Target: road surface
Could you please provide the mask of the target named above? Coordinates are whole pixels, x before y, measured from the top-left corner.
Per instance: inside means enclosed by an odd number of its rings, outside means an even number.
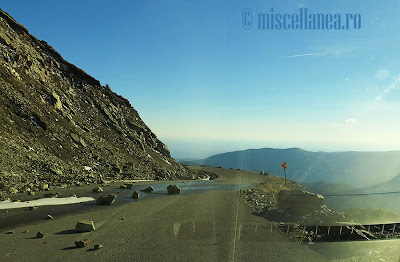
[[[308,245],[292,242],[285,233],[271,228],[270,224],[266,219],[254,215],[252,210],[240,199],[239,186],[263,182],[264,176],[235,170],[211,169],[219,175],[218,181],[208,183],[208,189],[182,191],[181,195],[168,195],[163,192],[153,192],[154,196],[136,200],[121,196],[128,203],[118,203],[108,206],[99,206],[77,214],[64,215],[51,220],[42,220],[12,229],[12,234],[0,233],[0,261],[326,261],[326,258],[315,252]],[[74,233],[73,230],[77,221],[82,219],[93,220],[96,227],[95,231],[84,233]],[[74,249],[74,241],[85,239],[91,240],[87,248]],[[34,237],[39,230],[45,234],[44,238],[38,239]],[[105,247],[98,250],[93,250],[94,244],[101,244]]]

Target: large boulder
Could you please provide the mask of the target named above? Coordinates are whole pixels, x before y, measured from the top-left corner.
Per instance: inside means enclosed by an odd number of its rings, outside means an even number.
[[[319,195],[309,192],[297,190],[281,190],[277,195],[278,209],[282,209],[286,212],[292,213],[292,214],[301,216],[310,214],[315,211],[319,211],[323,208],[324,204],[324,197],[321,195]]]
[[[174,185],[169,185],[167,188],[168,194],[180,194],[181,190],[177,185],[173,184]]]
[[[93,221],[86,220],[82,220],[77,222],[75,229],[76,232],[87,232],[94,231],[95,229],[95,227]]]
[[[114,201],[115,203],[115,198],[118,197],[114,194],[110,194],[102,196],[101,196],[96,200],[97,204],[102,205],[108,205],[113,203]]]

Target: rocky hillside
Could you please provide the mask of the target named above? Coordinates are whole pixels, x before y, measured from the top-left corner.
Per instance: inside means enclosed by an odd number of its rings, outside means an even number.
[[[112,92],[108,86],[103,86],[95,79],[77,67],[69,63],[47,43],[32,36],[24,26],[19,24],[5,12],[0,9],[0,188],[0,192],[34,190],[42,183],[54,185],[88,182],[96,182],[104,178],[123,179],[159,179],[194,178],[199,175],[175,162],[167,148],[141,119],[137,112],[126,99]]]

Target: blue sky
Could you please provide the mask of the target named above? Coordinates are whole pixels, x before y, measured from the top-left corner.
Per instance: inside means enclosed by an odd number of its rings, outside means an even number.
[[[175,157],[201,157],[214,153],[239,149],[269,147],[301,147],[308,150],[400,150],[400,123],[398,119],[400,112],[400,53],[397,46],[400,41],[400,1],[283,1],[194,1],[62,1],[27,1],[0,1],[0,7],[29,29],[30,33],[52,45],[64,58],[111,87],[113,91],[129,99],[146,123],[169,147]],[[332,31],[326,30],[295,31],[291,30],[259,30],[254,26],[249,31],[242,28],[242,11],[246,8],[252,9],[253,14],[266,13],[272,8],[278,13],[296,13],[301,8],[307,8],[309,12],[322,13],[361,14],[361,29]]]

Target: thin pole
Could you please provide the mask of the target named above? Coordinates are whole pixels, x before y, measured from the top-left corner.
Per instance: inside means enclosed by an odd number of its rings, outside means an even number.
[[[284,171],[285,181],[285,187],[286,185],[286,169],[284,167]]]

